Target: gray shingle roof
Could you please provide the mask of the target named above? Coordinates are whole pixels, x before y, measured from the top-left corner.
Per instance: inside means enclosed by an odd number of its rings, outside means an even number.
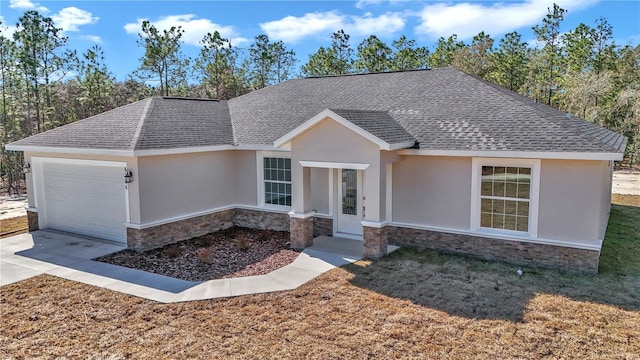
[[[564,113],[515,93],[452,68],[443,69],[296,79],[256,91],[228,101],[237,141],[241,144],[270,144],[308,119],[326,109],[363,109],[386,112],[419,143],[421,149],[448,150],[490,150],[584,152],[619,152],[624,150],[624,137],[596,125],[575,118],[567,119]]]
[[[154,97],[123,106],[101,114],[41,133],[15,142],[10,145],[24,146],[120,150],[140,150],[178,148],[233,144],[233,135],[227,103],[211,100]]]
[[[416,142],[415,138],[403,128],[385,111],[356,110],[344,109],[329,109],[333,112],[380,139],[390,144],[395,144],[411,142]]]
[[[581,120],[475,77],[454,69],[429,70],[295,79],[262,89],[225,102],[170,98],[151,98],[134,103],[12,143],[16,146],[135,150],[165,149],[220,145],[251,145],[272,146],[274,141],[326,109],[331,109],[351,122],[390,144],[417,141],[421,149],[442,150],[490,150],[566,152],[623,152],[626,144],[626,138],[594,124]]]

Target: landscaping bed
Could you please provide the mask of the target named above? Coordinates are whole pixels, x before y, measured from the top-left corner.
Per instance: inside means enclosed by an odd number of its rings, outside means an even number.
[[[266,274],[291,263],[297,258],[300,252],[289,248],[289,232],[281,231],[262,230],[234,227],[162,247],[144,252],[138,252],[131,250],[126,250],[94,259],[98,261],[164,275],[189,281],[203,281],[215,279],[262,275]]]

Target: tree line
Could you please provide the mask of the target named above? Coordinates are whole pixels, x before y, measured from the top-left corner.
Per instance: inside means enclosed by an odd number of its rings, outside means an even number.
[[[640,46],[619,46],[614,43],[612,27],[605,18],[596,19],[592,26],[580,23],[575,29],[562,33],[560,29],[566,11],[554,3],[540,23],[532,28],[536,37],[535,44],[527,44],[517,32],[507,33],[497,44],[489,34],[481,32],[468,43],[459,40],[455,34],[439,39],[431,51],[403,35],[389,45],[373,34],[353,48],[348,34],[339,29],[332,35],[330,46],[320,47],[301,67],[294,51],[281,41],[274,41],[264,34],[256,36],[247,48],[238,48],[216,31],[202,38],[200,53],[196,58],[188,58],[182,52],[184,30],[180,27],[160,30],[148,21],[142,23],[137,42],[144,51],[138,69],[119,82],[107,67],[102,49],[96,45],[80,54],[68,47],[68,39],[52,20],[34,11],[27,11],[19,19],[12,37],[5,36],[0,22],[0,103],[1,173],[6,192],[21,192],[22,154],[5,151],[4,144],[154,95],[200,97],[228,99],[298,76],[318,76],[453,67],[625,135],[629,140],[626,155],[631,164],[640,162]]]

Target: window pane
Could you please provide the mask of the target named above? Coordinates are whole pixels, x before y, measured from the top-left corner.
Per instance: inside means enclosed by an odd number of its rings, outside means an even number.
[[[504,213],[510,215],[516,215],[517,211],[516,210],[517,206],[517,202],[515,201],[505,201],[504,206]]]
[[[517,202],[517,215],[522,216],[528,216],[529,214],[529,204],[528,202],[520,201],[521,202]]]
[[[513,182],[507,182],[505,186],[505,197],[515,198],[517,195],[517,190],[518,184]]]
[[[518,184],[518,186],[517,197],[521,199],[529,199],[530,197],[530,185],[528,184]]]
[[[285,179],[283,180],[288,181],[290,182],[291,180],[291,172],[290,170],[286,170],[285,173]]]
[[[519,168],[519,182],[522,183],[530,183],[531,175],[531,169],[529,168]]]
[[[516,216],[505,215],[504,217],[504,221],[503,228],[509,230],[516,230]]]
[[[493,200],[493,213],[496,214],[504,214],[504,207],[505,201],[503,200]]]
[[[289,158],[285,158],[285,168],[290,170],[291,168],[291,159]]]
[[[504,197],[505,195],[505,183],[496,181],[497,182],[494,182],[493,196]]]
[[[491,196],[492,194],[492,189],[493,185],[491,180],[483,180],[481,184],[481,195],[486,196]]]
[[[483,178],[492,179],[492,176],[494,172],[494,168],[491,166],[483,166],[482,169],[482,176]]]
[[[493,228],[502,229],[503,229],[503,215],[501,214],[494,214],[492,217],[493,224],[492,225]]]
[[[528,230],[528,217],[518,216],[517,219],[517,226],[516,230],[518,231],[522,231],[527,232]]]
[[[481,212],[485,212],[490,213],[492,212],[492,200],[490,199],[482,199],[481,202]]]
[[[483,227],[492,227],[491,218],[492,217],[491,213],[484,213],[484,211],[481,215],[481,222],[480,226]]]
[[[287,206],[291,206],[291,196],[289,195],[290,196],[286,196],[285,199],[285,205]]]

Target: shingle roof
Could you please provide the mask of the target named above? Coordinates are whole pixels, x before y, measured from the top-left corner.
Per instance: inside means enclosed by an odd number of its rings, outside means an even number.
[[[233,144],[233,133],[227,103],[211,100],[154,97],[123,106],[101,114],[41,133],[12,143],[13,146],[31,146],[118,150],[142,150],[192,147]]]
[[[413,142],[417,140],[403,128],[391,117],[387,111],[354,110],[346,109],[329,109],[333,112],[380,139],[390,144]]]
[[[624,150],[624,137],[591,123],[574,118],[568,119],[564,113],[515,93],[455,69],[444,69],[295,79],[256,91],[228,101],[236,138],[240,144],[270,144],[302,123],[325,109],[363,109],[386,112],[419,143],[421,149],[454,150],[490,150],[580,152],[620,152]]]
[[[443,150],[485,150],[575,152],[623,152],[627,138],[596,125],[574,117],[505,89],[457,70],[445,69],[321,77],[291,80],[244,95],[226,102],[171,98],[151,98],[134,103],[12,143],[11,146],[138,150],[181,148],[220,145],[249,145],[272,146],[274,141],[328,108],[387,143],[402,143],[417,140],[420,149]]]

